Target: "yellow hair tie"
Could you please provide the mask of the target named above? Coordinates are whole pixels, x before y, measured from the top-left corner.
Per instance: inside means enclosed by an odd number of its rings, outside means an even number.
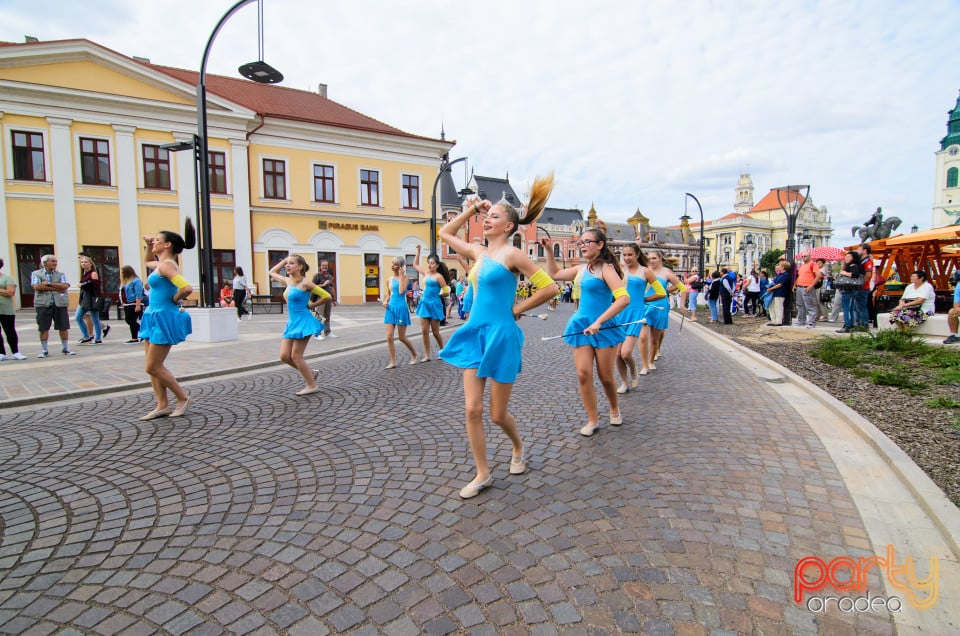
[[[542,268],[536,271],[530,278],[530,282],[539,289],[543,289],[556,283]]]
[[[179,274],[170,279],[170,282],[175,285],[178,290],[191,285]]]
[[[312,294],[319,296],[325,299],[329,299],[333,297],[330,294],[320,286],[315,286],[312,290]]]
[[[627,290],[624,286],[613,290],[613,296],[615,300],[616,300],[622,297],[625,297],[629,299],[629,295]]]

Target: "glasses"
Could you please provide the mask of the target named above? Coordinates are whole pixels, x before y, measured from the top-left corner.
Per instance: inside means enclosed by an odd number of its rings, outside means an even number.
[[[601,241],[596,240],[582,239],[576,242],[577,247],[578,246],[583,246],[591,244],[597,244]]]

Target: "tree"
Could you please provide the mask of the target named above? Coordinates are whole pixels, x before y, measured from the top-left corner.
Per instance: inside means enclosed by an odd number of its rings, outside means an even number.
[[[766,270],[769,275],[773,275],[775,267],[780,258],[786,251],[782,249],[774,249],[764,253],[761,257],[760,264],[761,269]]]

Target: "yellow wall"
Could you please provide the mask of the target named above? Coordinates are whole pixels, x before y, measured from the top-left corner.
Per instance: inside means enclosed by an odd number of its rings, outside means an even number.
[[[77,225],[77,246],[88,245],[107,245],[120,246],[120,220],[119,209],[116,205],[84,203],[77,202],[75,206]]]
[[[132,78],[93,62],[78,61],[43,65],[0,68],[0,79],[40,84],[87,91],[94,90],[98,92],[144,99],[165,101],[182,104],[194,104],[193,100],[174,95],[168,91]]]

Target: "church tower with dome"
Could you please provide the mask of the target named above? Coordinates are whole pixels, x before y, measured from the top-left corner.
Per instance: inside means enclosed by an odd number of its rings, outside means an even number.
[[[751,210],[754,206],[754,197],[753,199],[754,189],[752,179],[749,173],[741,173],[735,189],[735,196],[734,211],[738,214],[745,214]]]
[[[934,202],[931,227],[935,228],[949,225],[960,224],[960,95],[953,109],[948,112],[947,134],[940,142],[940,148],[936,153],[936,169]]]

